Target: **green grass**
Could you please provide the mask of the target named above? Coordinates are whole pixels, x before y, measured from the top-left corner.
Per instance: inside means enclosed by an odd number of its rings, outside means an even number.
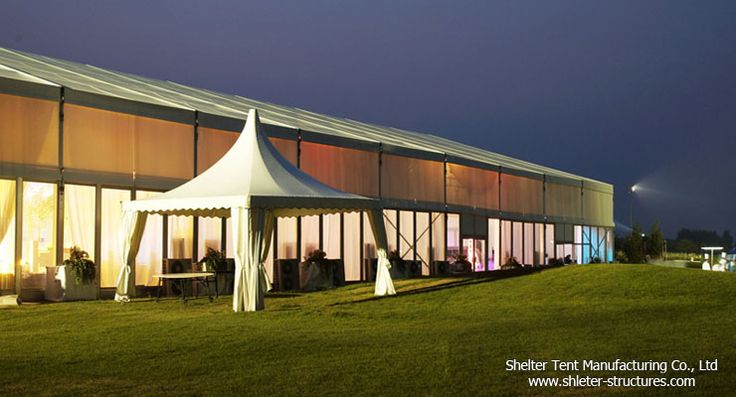
[[[205,298],[182,304],[175,300],[139,301],[123,305],[110,301],[33,305],[0,309],[0,396],[9,395],[253,395],[587,395],[732,395],[736,375],[736,310],[731,302],[736,293],[736,275],[642,265],[567,266],[517,278],[489,281],[478,279],[430,279],[397,281],[398,297],[373,299],[371,284],[360,284],[325,292],[267,297],[265,312],[232,314],[229,296],[210,305]],[[504,371],[506,359],[594,359],[685,360],[696,364],[699,359],[719,358],[718,373],[694,373],[698,386],[684,389],[610,389],[604,388],[532,389],[527,386],[528,373]]]

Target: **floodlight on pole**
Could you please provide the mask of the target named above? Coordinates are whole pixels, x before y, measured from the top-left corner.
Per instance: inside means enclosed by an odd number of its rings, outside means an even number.
[[[633,205],[634,193],[640,188],[635,184],[630,187],[630,200],[629,198],[630,204],[630,212],[629,216],[630,220],[629,224],[632,229],[633,229],[634,225],[633,224]]]

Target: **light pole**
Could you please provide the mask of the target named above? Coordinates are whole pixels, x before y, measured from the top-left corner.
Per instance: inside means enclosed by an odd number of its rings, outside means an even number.
[[[630,226],[633,230],[633,204],[634,194],[637,190],[638,189],[636,185],[632,185],[630,189],[630,211],[629,215],[630,221]]]
[[[666,261],[667,259],[667,239],[665,238],[663,238],[663,260]]]

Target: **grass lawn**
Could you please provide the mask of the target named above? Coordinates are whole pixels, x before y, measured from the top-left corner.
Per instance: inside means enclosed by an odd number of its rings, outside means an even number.
[[[640,265],[587,265],[553,269],[521,277],[491,281],[480,279],[425,279],[397,281],[398,297],[373,299],[371,284],[360,284],[323,292],[267,297],[265,312],[232,314],[229,296],[211,304],[202,298],[182,304],[176,300],[140,301],[122,305],[111,301],[99,301],[33,305],[0,309],[0,395],[261,395],[573,395],[733,395],[736,384],[736,309],[731,300],[736,296],[736,274]],[[505,372],[505,361],[509,360],[592,359],[685,360],[696,366],[699,359],[718,359],[719,371],[714,373],[695,371],[696,387],[679,389],[665,388],[530,388],[527,383],[528,372]],[[629,376],[660,376],[654,373],[633,373]],[[537,376],[568,375],[549,371]]]

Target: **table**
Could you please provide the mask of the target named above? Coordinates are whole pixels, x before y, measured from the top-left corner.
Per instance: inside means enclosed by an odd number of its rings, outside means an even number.
[[[158,278],[157,293],[156,301],[159,301],[160,297],[161,288],[163,285],[164,280],[169,280],[169,282],[178,282],[181,293],[181,301],[186,303],[185,294],[185,290],[183,285],[185,280],[190,280],[206,287],[209,301],[212,302],[212,297],[209,285],[209,277],[215,276],[215,273],[211,272],[190,272],[187,273],[156,274],[152,276]]]

